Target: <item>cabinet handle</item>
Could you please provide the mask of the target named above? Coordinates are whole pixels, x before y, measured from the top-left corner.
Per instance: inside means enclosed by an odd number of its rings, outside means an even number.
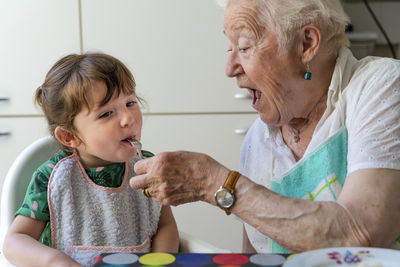
[[[3,102],[8,101],[10,100],[10,98],[4,97],[0,97],[0,101],[5,101]]]
[[[252,99],[252,96],[247,92],[241,92],[243,93],[238,93],[234,94],[234,98],[237,99]]]
[[[247,133],[248,129],[249,128],[238,128],[234,130],[234,133],[238,135],[245,135]]]
[[[0,132],[0,136],[10,136],[11,134],[11,132]]]

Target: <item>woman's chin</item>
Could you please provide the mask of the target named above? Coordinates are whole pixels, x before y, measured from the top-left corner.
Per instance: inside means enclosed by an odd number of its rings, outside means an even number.
[[[270,125],[271,126],[280,126],[280,119],[279,121],[280,116],[275,116],[273,115],[274,113],[270,111],[258,111],[259,116],[262,121],[266,124]]]
[[[271,117],[266,114],[264,114],[260,112],[258,112],[261,120],[266,124],[271,124],[272,122]]]

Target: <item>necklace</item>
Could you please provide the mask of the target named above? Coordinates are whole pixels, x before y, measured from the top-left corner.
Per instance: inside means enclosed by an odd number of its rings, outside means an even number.
[[[294,134],[293,139],[294,142],[297,143],[300,141],[300,132],[301,130],[304,126],[300,129],[298,129],[292,128]]]
[[[289,125],[288,126],[292,131],[294,135],[293,136],[293,140],[296,144],[297,143],[301,140],[300,135],[301,131],[309,124],[310,118],[313,111],[317,110],[318,107],[320,103],[321,103],[328,91],[328,89],[321,97],[314,107],[309,113],[305,119],[304,124],[300,129],[297,129]]]

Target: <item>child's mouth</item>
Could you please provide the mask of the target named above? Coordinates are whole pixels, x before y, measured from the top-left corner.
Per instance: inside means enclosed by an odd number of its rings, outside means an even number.
[[[120,140],[124,143],[126,143],[132,146],[132,137],[128,138],[127,138]]]

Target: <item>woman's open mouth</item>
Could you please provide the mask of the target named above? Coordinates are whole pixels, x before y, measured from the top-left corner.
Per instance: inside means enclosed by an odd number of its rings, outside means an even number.
[[[259,104],[261,97],[262,93],[259,91],[254,89],[250,89],[253,97],[253,101],[252,103],[253,107],[255,107]]]

